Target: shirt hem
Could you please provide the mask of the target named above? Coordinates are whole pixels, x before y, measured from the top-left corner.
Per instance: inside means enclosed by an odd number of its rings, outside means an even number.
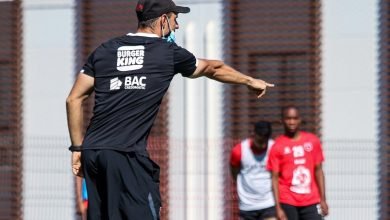
[[[239,207],[239,210],[244,211],[256,211],[265,209],[270,208],[275,206],[275,204],[271,204],[273,205],[268,205],[259,207],[243,208]]]
[[[139,153],[146,153],[148,155],[146,147],[140,148],[130,148],[112,147],[94,147],[90,146],[92,147],[83,147],[82,150],[112,150],[122,152],[128,153],[132,152]]]
[[[313,205],[318,204],[320,203],[319,199],[318,201],[315,201],[303,204],[292,203],[290,202],[280,201],[280,203],[289,205],[297,207],[302,207],[309,206]]]

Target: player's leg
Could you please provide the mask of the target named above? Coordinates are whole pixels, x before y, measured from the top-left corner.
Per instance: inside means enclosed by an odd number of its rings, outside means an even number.
[[[160,219],[160,210],[162,206],[161,200],[160,189],[160,167],[152,160],[147,156],[140,154],[136,153],[135,155],[138,163],[137,164],[139,167],[138,178],[143,179],[144,185],[144,189],[147,191],[148,207],[147,207],[151,214],[154,220]]]
[[[96,158],[97,152],[93,150],[85,150],[82,154],[82,162],[84,177],[86,181],[86,185],[88,196],[88,200],[87,219],[90,220],[100,220],[101,218],[101,212],[100,208],[101,204],[101,200],[99,192],[96,184],[97,182],[97,167],[95,166],[96,162]]]
[[[299,210],[299,215],[301,220],[323,220],[323,219],[322,215],[320,215],[318,207],[317,209],[317,204],[312,205],[303,207],[302,206]]]
[[[283,211],[284,211],[286,216],[288,220],[300,220],[299,218],[298,211],[297,207],[290,205],[281,203],[283,204],[281,204]]]
[[[151,174],[153,171],[153,167],[150,161],[145,158],[146,160],[138,159],[135,153],[128,153],[109,150],[103,150],[98,157],[99,165],[99,169],[105,178],[106,188],[106,193],[104,196],[105,203],[102,203],[102,208],[106,210],[106,214],[103,219],[108,220],[129,219],[155,220],[159,219],[158,212],[160,206],[156,207],[156,204],[159,204],[160,200],[156,198],[155,191],[158,188],[157,183],[153,183],[155,189],[151,192],[152,179]]]
[[[276,211],[275,206],[271,206],[273,207],[266,208],[261,210],[261,218],[259,219],[264,220],[274,220],[278,219],[276,217]]]

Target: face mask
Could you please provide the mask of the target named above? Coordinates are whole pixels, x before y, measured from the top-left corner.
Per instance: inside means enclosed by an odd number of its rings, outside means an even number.
[[[166,15],[167,23],[168,21],[168,26],[170,33],[167,37],[164,34],[164,29],[162,29],[163,35],[163,37],[162,38],[167,40],[167,42],[174,43],[176,39],[175,37],[175,33],[174,30],[171,29],[168,17]]]
[[[167,38],[166,38],[168,42],[173,43],[174,43],[176,39],[175,36],[175,32],[173,31],[172,30]]]

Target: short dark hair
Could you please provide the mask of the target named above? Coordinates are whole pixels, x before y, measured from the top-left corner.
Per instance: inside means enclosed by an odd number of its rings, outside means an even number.
[[[287,105],[281,108],[281,118],[284,118],[284,114],[287,110],[292,109],[298,110],[297,111],[299,114],[299,108],[294,105]]]
[[[254,124],[254,130],[255,134],[261,136],[265,137],[270,138],[272,134],[272,127],[270,122],[264,121],[259,121]]]
[[[145,21],[139,21],[138,24],[138,28],[144,29],[145,28],[151,28],[153,29],[156,25],[156,21],[158,20],[158,16],[157,18],[153,18]]]
[[[155,28],[156,24],[156,20],[157,21],[159,17],[155,17],[157,18],[153,18],[145,21],[139,21],[138,24],[138,28],[144,29],[145,28],[153,28],[151,29]],[[169,18],[175,13],[173,12],[168,12],[167,15],[168,19]]]

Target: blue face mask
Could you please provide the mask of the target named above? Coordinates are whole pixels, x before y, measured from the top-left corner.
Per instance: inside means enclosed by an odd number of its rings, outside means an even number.
[[[175,32],[173,31],[171,31],[169,35],[166,39],[168,42],[173,43],[174,43],[176,39],[175,36]]]
[[[166,15],[167,23],[168,21],[168,26],[170,33],[168,36],[169,37],[165,37],[163,33],[163,39],[165,39],[168,41],[166,42],[174,43],[176,39],[175,34],[175,32],[171,29],[169,21],[169,19]]]

